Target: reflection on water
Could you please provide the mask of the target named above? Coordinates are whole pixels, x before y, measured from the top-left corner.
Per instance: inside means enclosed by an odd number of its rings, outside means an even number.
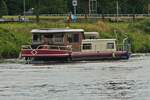
[[[0,64],[0,100],[150,100],[150,79],[149,75],[150,69],[150,56],[140,56],[138,57],[134,57],[129,60],[115,61],[106,61],[84,62],[80,62],[60,64],[36,65],[31,65],[12,63],[4,63]]]

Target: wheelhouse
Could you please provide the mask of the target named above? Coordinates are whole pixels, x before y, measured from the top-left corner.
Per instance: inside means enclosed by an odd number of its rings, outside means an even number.
[[[32,36],[33,39],[32,44],[34,46],[43,45],[41,44],[46,45],[51,45],[66,46],[71,46],[73,51],[80,51],[81,49],[82,40],[84,39],[84,30],[82,29],[35,29],[31,31],[33,35],[32,34],[33,38]]]

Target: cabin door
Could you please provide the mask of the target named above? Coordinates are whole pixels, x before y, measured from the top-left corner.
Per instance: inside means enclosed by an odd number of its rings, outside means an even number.
[[[75,51],[81,51],[80,45],[81,47],[81,42],[82,38],[81,40],[81,34],[79,33],[68,33],[67,36],[67,45],[71,45],[72,46],[72,50]]]

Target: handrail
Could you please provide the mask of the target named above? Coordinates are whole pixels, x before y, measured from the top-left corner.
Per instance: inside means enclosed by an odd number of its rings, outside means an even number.
[[[93,17],[102,18],[104,16],[110,18],[108,17],[112,18],[110,17],[116,17],[116,14],[76,14],[76,16],[81,17],[85,17],[85,16],[89,17]],[[132,16],[139,17],[149,17],[150,15],[150,14],[145,14],[147,13],[143,14],[118,14],[119,17],[134,17]],[[41,14],[41,16],[60,16],[65,17],[63,16],[68,16],[71,14]]]
[[[126,33],[122,35],[126,36],[125,37],[123,40],[123,51],[125,48],[125,43],[128,39],[128,37]]]
[[[131,52],[131,45],[129,44],[118,44],[116,45],[117,49],[116,47],[117,51],[127,51]]]
[[[67,46],[63,46],[53,45],[40,45],[34,50],[42,49],[55,50],[67,50],[72,51],[72,47],[68,45]],[[32,50],[33,48],[29,45],[24,45],[23,44],[22,49],[26,50],[27,49]]]
[[[31,45],[22,45],[21,48],[24,49],[32,49]]]

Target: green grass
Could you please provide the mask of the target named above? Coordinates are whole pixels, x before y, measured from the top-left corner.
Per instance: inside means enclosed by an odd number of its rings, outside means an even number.
[[[34,23],[1,23],[0,26],[0,58],[2,58],[17,57],[19,54],[21,45],[26,44],[30,44],[31,42],[31,36],[32,36],[30,32],[32,29],[39,28],[64,28],[68,26],[64,23],[57,21],[59,22],[54,22],[46,21],[48,22],[43,22],[38,24]],[[136,25],[132,23],[133,24],[126,22],[122,22],[117,24],[115,23],[105,22],[99,21],[95,23],[90,23],[86,22],[82,23],[76,23],[70,24],[70,28],[81,28],[85,30],[86,31],[95,31],[100,33],[100,37],[103,38],[115,38],[114,30],[117,29],[117,35],[120,42],[121,43],[124,36],[123,34],[126,33],[129,37],[131,41],[132,45],[132,52],[150,52],[150,34],[149,34],[141,29],[141,27],[136,27]],[[136,22],[136,24],[138,23],[140,22]]]

